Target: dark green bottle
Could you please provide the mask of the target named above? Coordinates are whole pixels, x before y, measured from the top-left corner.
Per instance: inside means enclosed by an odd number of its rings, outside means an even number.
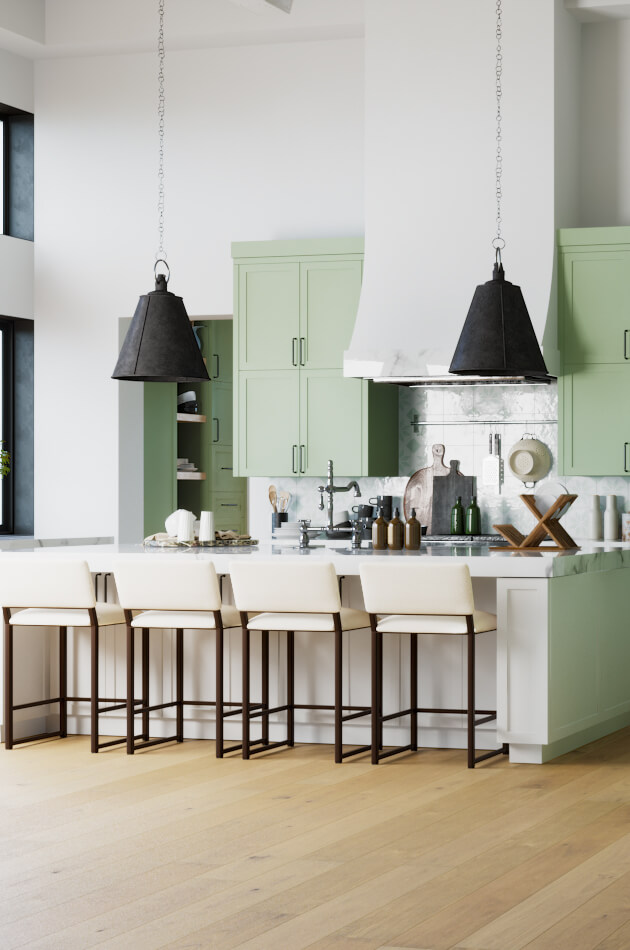
[[[481,533],[480,526],[480,510],[476,500],[476,496],[473,496],[469,505],[467,506],[465,514],[465,533],[469,535],[478,535]]]
[[[461,496],[458,496],[456,504],[451,508],[451,535],[464,535],[464,530],[465,513],[461,501]]]

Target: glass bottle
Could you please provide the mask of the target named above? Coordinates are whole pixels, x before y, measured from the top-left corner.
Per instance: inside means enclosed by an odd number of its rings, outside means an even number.
[[[377,517],[372,524],[372,545],[374,550],[385,550],[387,547],[387,525],[383,516],[383,509],[381,506]]]
[[[399,516],[399,510],[397,507],[394,512],[394,516],[389,523],[387,529],[387,543],[389,548],[393,550],[402,550],[404,541],[404,526]]]
[[[416,508],[411,508],[411,514],[405,525],[405,540],[404,545],[407,550],[418,550],[421,543],[421,526],[416,517]]]
[[[465,514],[465,533],[469,535],[478,535],[481,533],[480,526],[480,510],[476,500],[476,496],[473,496],[469,505],[467,506]]]
[[[461,502],[461,496],[458,496],[455,504],[451,510],[451,535],[464,535],[464,522],[465,516],[464,509]]]

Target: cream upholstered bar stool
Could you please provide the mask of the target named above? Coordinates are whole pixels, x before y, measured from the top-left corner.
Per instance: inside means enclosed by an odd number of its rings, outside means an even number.
[[[240,714],[240,704],[226,702],[224,696],[224,633],[230,628],[241,626],[237,608],[222,603],[218,576],[213,563],[205,558],[193,559],[187,555],[183,556],[148,555],[121,557],[116,562],[114,576],[127,630],[127,753],[171,741],[184,742],[184,705],[216,706],[216,754],[220,759],[226,750],[241,749],[241,744],[224,750],[224,721],[227,716]],[[184,633],[185,629],[215,631],[215,700],[184,700]],[[150,705],[149,696],[150,630],[175,629],[175,700]],[[150,739],[150,712],[173,707],[176,712],[175,735]],[[135,629],[141,629],[142,671],[142,698],[138,704],[135,699]],[[135,735],[135,718],[138,714],[142,716],[142,733]],[[237,707],[226,711],[226,706]]]
[[[99,697],[99,632],[102,627],[125,623],[122,609],[115,604],[97,602],[88,563],[83,560],[21,555],[0,558],[0,601],[2,605],[4,624],[4,714],[5,748],[10,749],[16,744],[54,736],[66,737],[68,702],[91,702],[91,751],[95,753],[105,747],[123,743],[124,738],[99,742],[99,714],[125,707],[125,700]],[[22,627],[59,627],[59,695],[43,700],[14,704],[14,631]],[[91,633],[91,695],[87,697],[68,695],[67,678],[67,628],[88,627]],[[14,711],[59,703],[59,730],[17,738],[14,734]],[[100,702],[114,704],[101,708]]]
[[[478,635],[496,629],[496,615],[475,609],[470,572],[467,565],[428,565],[398,561],[394,564],[371,562],[360,565],[360,574],[365,606],[369,614],[372,637],[372,762],[376,764],[383,758],[408,750],[417,751],[417,717],[419,713],[467,714],[467,728],[468,768],[473,768],[478,762],[509,751],[508,745],[479,755],[475,754],[475,727],[496,719],[496,710],[475,710],[475,640]],[[417,635],[437,635],[467,637],[467,709],[426,708],[418,705],[417,684],[418,669],[417,652]],[[408,709],[383,715],[383,636],[392,633],[410,635],[410,705]],[[410,741],[408,745],[384,751],[382,737],[383,723],[404,716],[410,716]]]
[[[243,636],[243,758],[277,747],[294,745],[294,713],[296,709],[334,710],[334,730],[335,762],[340,763],[343,759],[369,750],[370,746],[365,745],[344,751],[342,741],[343,722],[371,714],[368,706],[344,706],[342,692],[343,632],[368,627],[369,621],[366,612],[341,606],[338,581],[333,564],[329,562],[261,561],[247,561],[243,558],[231,562],[229,570],[236,606],[240,613]],[[311,631],[325,634],[334,633],[334,705],[317,705],[295,702],[294,659],[294,635],[296,631]],[[287,702],[273,707],[269,706],[269,631],[287,632]],[[262,638],[262,695],[260,703],[250,703],[250,633],[260,630]],[[269,715],[283,711],[287,712],[287,737],[285,741],[269,742]],[[262,720],[262,739],[252,741],[250,737],[250,719],[261,716]],[[259,612],[252,618],[253,611]]]

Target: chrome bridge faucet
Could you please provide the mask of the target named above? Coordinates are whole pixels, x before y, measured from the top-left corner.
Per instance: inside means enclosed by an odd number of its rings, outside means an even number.
[[[358,484],[356,480],[352,480],[345,486],[335,486],[333,474],[333,461],[328,459],[327,477],[327,481],[326,485],[320,485],[317,490],[320,494],[319,510],[324,510],[324,491],[328,494],[327,506],[328,516],[328,521],[327,528],[331,530],[334,526],[334,494],[338,492],[346,492],[353,488],[355,497],[361,497],[361,492]]]

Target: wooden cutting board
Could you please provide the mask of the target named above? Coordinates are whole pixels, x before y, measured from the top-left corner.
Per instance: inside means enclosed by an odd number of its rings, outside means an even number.
[[[450,460],[450,469],[444,477],[434,480],[433,488],[432,526],[431,534],[450,534],[451,522],[451,510],[459,495],[461,497],[464,510],[471,501],[472,496],[476,494],[476,476],[466,476],[459,473],[459,460]]]
[[[405,519],[410,517],[412,508],[416,508],[416,516],[421,525],[427,525],[427,533],[432,533],[433,482],[434,478],[448,475],[449,469],[444,463],[445,445],[435,443],[432,447],[433,464],[419,470],[410,478],[405,490],[403,502],[403,508]]]

